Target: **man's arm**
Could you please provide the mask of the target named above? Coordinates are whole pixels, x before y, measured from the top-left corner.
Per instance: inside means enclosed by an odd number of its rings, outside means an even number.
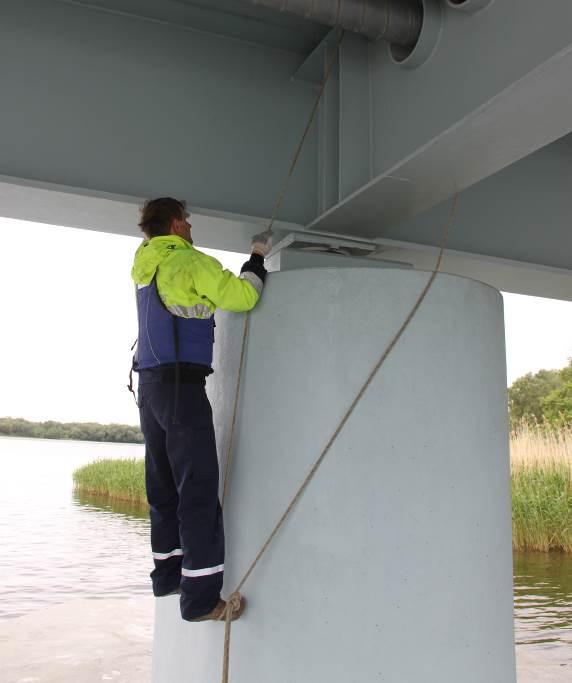
[[[264,258],[270,251],[272,244],[272,236],[268,233],[263,233],[253,238],[253,252],[250,258],[242,267],[240,278],[222,268],[221,264],[213,258],[201,253],[200,266],[193,274],[194,283],[197,293],[201,296],[205,296],[217,306],[225,310],[240,312],[251,310],[259,300],[263,287],[267,272],[264,266]]]
[[[267,273],[264,263],[264,257],[258,253],[253,252],[249,260],[244,263],[241,269],[240,279],[247,281],[255,288],[259,295],[261,294]]]

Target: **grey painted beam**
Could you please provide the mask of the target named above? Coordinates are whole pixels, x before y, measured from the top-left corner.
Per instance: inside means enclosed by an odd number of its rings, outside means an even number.
[[[0,122],[0,215],[136,235],[137,205],[144,197],[167,193],[187,199],[197,213],[195,234],[200,245],[246,252],[252,232],[264,225],[314,98],[314,90],[291,79],[301,61],[296,55],[186,29],[44,0],[5,0],[0,35],[0,84],[4,97]],[[342,46],[340,72],[334,75],[322,107],[320,135],[311,135],[282,212],[287,232],[309,223],[313,232],[391,240],[428,250],[440,239],[444,215],[440,202],[456,188],[468,188],[461,197],[459,220],[451,239],[451,249],[483,263],[495,262],[513,273],[513,263],[540,274],[527,284],[519,277],[507,276],[504,289],[564,297],[562,273],[572,268],[569,222],[572,147],[568,138],[529,155],[572,128],[572,52],[568,27],[572,24],[572,4],[556,0],[539,36],[534,19],[538,6],[533,0],[519,2],[519,21],[513,25],[514,2],[498,0],[477,15],[447,11],[441,40],[432,59],[420,69],[408,70],[391,63],[385,48],[351,39]],[[312,223],[319,206],[326,212]]]
[[[339,140],[340,118],[340,74],[338,69],[333,68],[321,100],[318,119],[319,126],[318,149],[318,162],[324,170],[319,176],[318,197],[318,203],[319,211],[324,211],[339,202],[339,181],[340,155]],[[322,61],[322,80],[336,44],[331,41],[325,41],[325,46],[320,56]]]
[[[479,279],[505,291],[572,300],[572,192],[572,134],[561,139],[465,190],[459,197],[457,214],[450,235],[445,265],[448,272]],[[382,256],[408,261],[421,268],[431,268],[436,258],[435,246],[441,243],[452,203],[448,200],[399,224],[383,227],[383,237],[374,240],[382,247]]]
[[[89,193],[84,190],[11,178],[0,176],[0,217],[12,218],[60,226],[92,230],[136,237],[142,237],[137,225],[139,218],[139,209],[144,199],[107,193]],[[262,230],[267,224],[266,220],[258,218],[213,211],[190,205],[193,238],[197,246],[243,253],[249,252],[252,235]],[[279,221],[275,225],[276,241],[286,234],[302,229],[299,225]]]
[[[454,193],[466,188],[561,137],[572,130],[572,48],[568,47],[557,55],[418,149],[407,158],[393,166],[308,225],[309,229],[348,234],[369,238],[383,235],[388,227],[399,223],[433,206]]]
[[[554,268],[572,270],[572,134],[563,138],[465,190],[459,198],[458,213],[450,238],[450,248],[482,256],[491,256],[529,264],[539,264]],[[407,242],[434,245],[441,241],[451,201],[447,201],[398,225],[384,229],[384,237]]]
[[[43,0],[47,2],[57,2],[70,5],[82,6],[108,13],[176,27],[183,30],[197,31],[231,38],[304,55],[324,36],[328,29],[318,25],[290,15],[280,14],[262,7],[257,7],[234,0]],[[24,3],[29,0],[20,0]]]
[[[3,96],[0,111],[0,174],[79,189],[88,193],[109,193],[138,197],[166,194],[178,196],[206,209],[264,217],[268,216],[313,102],[313,90],[290,79],[300,61],[299,55],[166,25],[45,0],[3,0],[0,27],[0,90]],[[306,222],[317,212],[317,135],[311,132],[281,214],[294,222]]]
[[[340,47],[339,153],[339,198],[346,197],[367,183],[371,177],[372,119],[369,74],[369,56],[368,41],[360,37],[346,34]]]
[[[406,69],[393,63],[386,48],[378,43],[369,46],[369,74],[371,105],[371,173],[366,183],[309,224],[310,228],[370,237],[383,235],[386,229],[438,203],[458,189],[462,190],[572,131],[572,62],[569,27],[572,23],[572,3],[557,0],[551,3],[551,12],[543,15],[542,32],[538,31],[538,3],[534,0],[497,0],[491,5],[475,15],[448,9],[444,12],[442,32],[431,58],[418,69]],[[341,103],[341,111],[359,113],[360,105],[351,95]],[[321,173],[332,172],[322,166]]]
[[[540,265],[481,255],[461,252],[454,250],[446,250],[442,271],[451,274],[473,279],[488,284],[500,291],[525,295],[572,301],[572,270],[553,268]],[[430,272],[434,269],[438,255],[438,248],[390,240],[380,240],[380,258],[410,263],[415,269]]]
[[[0,216],[140,237],[137,225],[140,199],[115,195],[86,196],[72,189],[25,183],[0,176]],[[550,267],[533,263],[449,249],[446,254],[444,265],[445,272],[479,280],[503,291],[568,300],[572,300],[572,269]],[[251,236],[265,224],[259,219],[208,212],[196,207],[191,207],[194,239],[198,246],[247,253],[249,249]],[[420,270],[431,270],[435,265],[437,254],[436,247],[413,241],[422,239],[424,235],[440,236],[449,206],[435,208],[425,217],[415,218],[416,226],[410,225],[409,242],[390,239],[376,239],[379,248],[377,258],[409,264]],[[486,202],[485,196],[468,199],[461,198],[459,217],[452,232],[452,242],[458,244],[457,236],[468,228],[470,232],[499,232],[499,224],[488,223],[486,212],[480,225],[477,211],[474,222],[470,221],[473,202]],[[534,224],[534,214],[529,224],[520,223],[530,208],[530,204],[524,204],[517,218],[511,217],[513,225],[523,227],[519,248]],[[276,227],[276,242],[290,232],[300,232],[301,227],[281,222]],[[569,214],[561,204],[556,206],[552,216],[560,216],[563,227]],[[508,209],[517,199],[506,196]],[[563,257],[568,258],[572,251],[567,248],[562,250]],[[492,203],[495,191],[493,187],[487,201]],[[532,200],[539,195],[528,194]]]

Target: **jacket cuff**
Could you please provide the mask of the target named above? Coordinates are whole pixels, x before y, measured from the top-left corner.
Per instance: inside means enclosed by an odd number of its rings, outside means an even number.
[[[266,276],[267,272],[264,263],[264,257],[258,254],[252,254],[249,260],[244,263],[241,269],[241,274],[248,273],[252,273],[255,275],[264,283]]]

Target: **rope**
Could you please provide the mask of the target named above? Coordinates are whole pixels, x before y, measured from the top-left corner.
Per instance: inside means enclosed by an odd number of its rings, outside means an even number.
[[[311,128],[320,104],[321,100],[337,58],[338,54],[345,32],[341,30],[327,62],[322,82],[318,92],[307,124],[304,130],[301,138],[297,146],[286,176],[272,210],[270,220],[267,228],[267,232],[272,233],[273,226],[277,217],[285,196],[291,179],[296,167],[307,137]],[[338,16],[339,16],[341,5],[341,0],[338,0]]]
[[[226,608],[221,617],[225,622],[223,654],[222,683],[229,683],[231,628],[233,613],[240,608],[241,602],[240,592],[264,554],[282,527],[284,523],[314,477],[328,453],[383,364],[394,348],[413,319],[432,286],[440,269],[444,253],[456,212],[458,195],[455,194],[450,214],[435,266],[428,281],[402,325],[380,357],[343,417],[302,483],[235,589],[228,598]],[[308,120],[273,208],[267,229],[268,233],[272,234],[272,230],[314,119],[337,57],[345,33],[341,31],[327,63],[323,79]],[[249,317],[247,313],[245,320],[229,442],[223,488],[222,503],[223,507],[227,495],[233,454],[233,446],[243,372],[245,361],[245,353],[249,327]],[[338,0],[338,18],[342,1]]]
[[[228,485],[229,481],[232,458],[234,435],[239,403],[239,398],[243,372],[247,339],[249,327],[249,316],[248,313],[245,317],[242,343],[238,374],[234,402],[234,406],[227,453],[225,473],[224,478],[223,491],[221,501],[221,506],[224,510],[224,505],[228,490]]]
[[[314,477],[328,453],[382,366],[401,338],[415,316],[430,290],[440,270],[444,254],[448,243],[450,231],[456,215],[459,193],[455,193],[435,266],[427,282],[401,326],[389,343],[374,366],[366,380],[358,392],[330,438],[311,468],[309,472],[278,521],[228,600],[226,609],[223,615],[225,622],[225,630],[222,683],[228,683],[232,614],[240,604],[240,592],[264,554],[276,536],[293,509]],[[245,346],[247,326],[243,338],[243,347]]]
[[[307,123],[305,127],[272,210],[267,228],[267,233],[272,234],[273,227],[281,207],[292,177],[296,168],[306,140],[315,118],[321,101],[338,55],[345,32],[341,29],[335,44],[327,60],[323,79],[317,94]],[[233,414],[228,446],[221,504],[223,508],[228,491],[228,487],[233,455],[233,446],[245,357],[246,344],[248,335],[250,314],[246,313],[241,352],[234,403]],[[232,613],[240,607],[241,599],[239,591],[258,562],[265,549],[272,539],[269,539],[264,549],[260,552],[248,573],[240,583],[238,588],[228,597],[226,609],[221,618],[225,618],[225,628],[222,683],[228,683],[229,677],[231,626]],[[337,1],[337,18],[339,19],[341,11],[341,0]]]
[[[440,269],[449,234],[456,212],[458,195],[455,196],[435,267],[428,281],[402,325],[375,365],[373,369],[304,480],[236,588],[228,598],[226,608],[221,618],[225,620],[223,655],[222,683],[229,683],[231,628],[233,612],[240,608],[241,600],[240,592],[264,554],[280,530],[289,515],[315,475],[329,451],[385,361],[411,322],[429,292]],[[328,60],[323,79],[307,123],[296,149],[285,179],[273,208],[267,230],[270,234],[282,204],[305,142],[314,120],[322,97],[337,57],[344,34],[342,30]],[[222,502],[223,507],[227,495],[233,454],[233,445],[245,358],[245,353],[249,327],[249,314],[245,316],[241,353],[227,457]],[[338,0],[338,13],[341,4]]]
[[[224,614],[225,622],[224,642],[223,651],[223,664],[222,679],[223,683],[227,683],[229,678],[230,656],[231,622],[232,613],[240,608],[241,602],[241,597],[239,593],[235,591],[229,597],[227,601],[227,606]]]
[[[327,62],[324,73],[324,77],[318,92],[307,123],[296,149],[272,211],[266,231],[271,234],[272,230],[285,196],[291,179],[294,173],[306,140],[315,118],[320,103],[333,68],[335,64],[342,41],[345,34],[343,30],[340,30],[337,40]],[[228,483],[232,461],[234,437],[242,375],[244,366],[246,341],[248,333],[250,313],[246,313],[242,346],[236,389],[232,421],[228,447],[227,451],[225,473],[221,505],[224,509],[224,504],[228,491]],[[338,0],[337,15],[339,19],[341,9],[341,0]]]

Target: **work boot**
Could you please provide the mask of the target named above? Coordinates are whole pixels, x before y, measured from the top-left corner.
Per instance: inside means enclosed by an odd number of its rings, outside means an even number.
[[[198,622],[210,620],[221,621],[225,621],[225,611],[228,603],[220,598],[217,604],[208,614],[197,617],[187,620],[193,622]],[[240,596],[240,603],[233,609],[231,621],[237,620],[242,614],[245,608],[246,602],[244,597]]]

